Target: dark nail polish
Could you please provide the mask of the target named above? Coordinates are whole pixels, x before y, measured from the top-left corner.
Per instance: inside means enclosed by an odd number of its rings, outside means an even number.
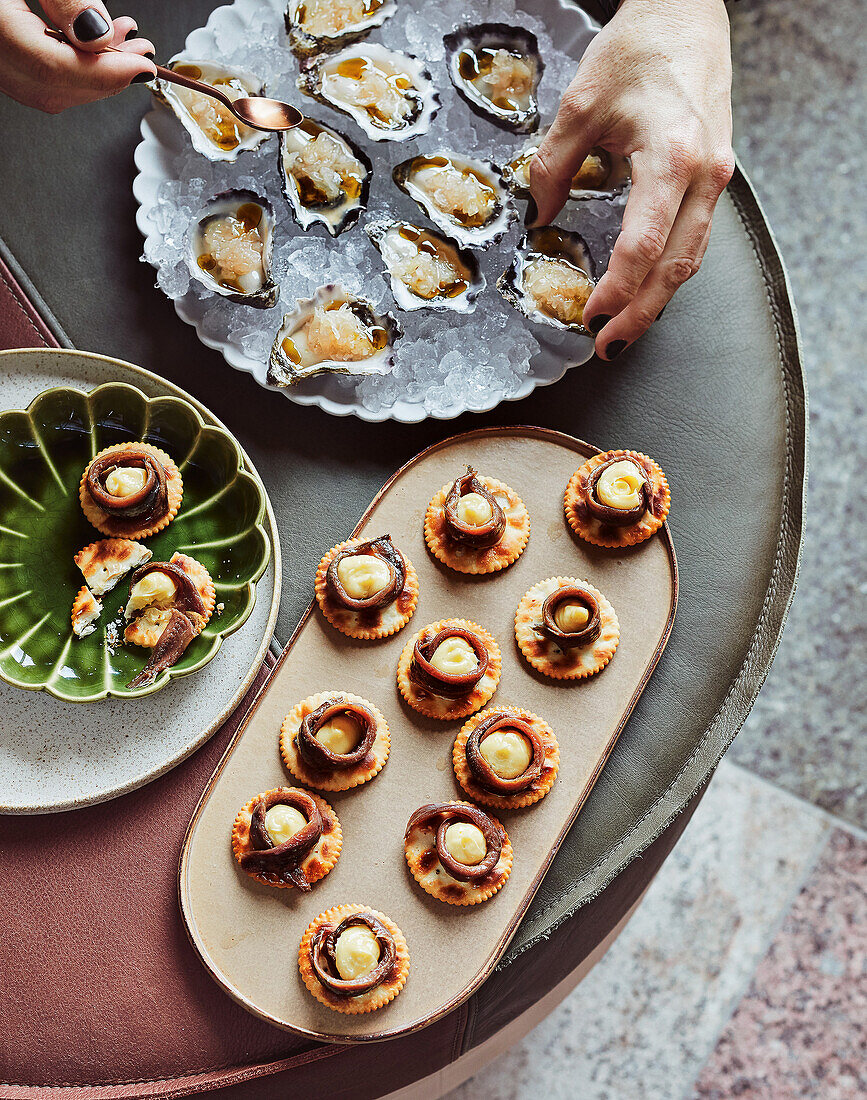
[[[535,222],[538,217],[538,211],[537,204],[534,199],[530,196],[528,203],[524,221],[525,226],[530,226]]]
[[[627,346],[627,341],[623,340],[616,340],[609,343],[605,349],[606,359],[610,360],[615,358],[620,355]]]
[[[149,50],[144,52],[143,56],[147,57],[153,60],[155,57],[155,53],[153,50]]]
[[[149,72],[140,72],[134,76],[130,82],[130,84],[146,83],[154,79],[154,75]]]
[[[594,336],[598,334],[605,325],[612,319],[610,315],[598,314],[587,322],[587,327]]]
[[[125,37],[125,40],[128,41],[136,37],[138,33],[138,27],[132,27]]]
[[[110,27],[102,15],[95,8],[88,8],[81,12],[75,19],[72,25],[73,35],[81,42],[89,42],[94,41],[108,33]]]

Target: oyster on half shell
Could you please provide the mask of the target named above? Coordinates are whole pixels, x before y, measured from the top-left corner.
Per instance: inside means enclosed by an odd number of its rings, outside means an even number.
[[[365,225],[366,232],[382,255],[390,281],[392,293],[399,307],[406,311],[422,309],[447,310],[466,313],[474,311],[477,297],[487,284],[475,256],[435,232],[404,222],[393,222],[382,218]]]
[[[595,286],[596,266],[584,240],[578,233],[552,226],[529,230],[520,242],[512,265],[498,280],[497,287],[503,297],[532,321],[589,336],[583,324],[584,307]]]
[[[423,62],[411,55],[389,50],[377,43],[363,42],[332,55],[312,59],[304,65],[296,83],[305,94],[349,115],[373,141],[403,141],[426,133],[439,108],[440,100],[431,76]]]
[[[421,155],[394,166],[393,177],[395,184],[416,201],[435,225],[463,246],[486,249],[505,234],[517,215],[500,170],[491,161],[479,160],[443,151]]]
[[[291,50],[300,58],[337,49],[366,37],[372,29],[381,25],[395,13],[397,5],[394,0],[290,0],[285,13],[285,22]]]
[[[279,298],[279,288],[273,279],[271,269],[273,246],[274,216],[270,201],[249,191],[231,190],[212,198],[202,210],[190,230],[187,243],[187,265],[193,277],[213,292],[237,302],[259,308],[271,308]]]
[[[298,126],[280,134],[280,170],[283,192],[300,227],[306,231],[317,222],[323,224],[331,236],[336,236],[355,223],[366,204],[373,167],[367,156],[339,133],[309,118],[305,118]]]
[[[271,134],[244,126],[227,108],[213,98],[158,78],[154,85],[155,95],[173,111],[190,135],[194,149],[212,161],[235,161],[242,152],[259,147]],[[265,85],[260,78],[213,61],[173,58],[166,67],[217,88],[233,101],[243,97],[264,95]]]
[[[295,309],[285,315],[272,347],[267,375],[270,384],[283,388],[322,373],[330,372],[354,375],[388,374],[393,364],[393,348],[402,331],[396,319],[389,313],[379,316],[367,300],[350,293],[338,284],[329,284],[319,288],[311,298],[298,300]]]
[[[595,198],[611,199],[622,193],[632,177],[629,159],[619,154],[612,153],[600,147],[593,147],[572,180],[569,196],[573,201]],[[539,134],[503,169],[504,179],[518,198],[527,198],[530,194],[529,164],[541,144],[544,135]]]
[[[539,124],[537,90],[544,68],[535,34],[523,29],[499,23],[485,23],[472,26],[460,26],[444,37],[449,75],[456,89],[475,112],[514,132],[523,133],[535,132]]]

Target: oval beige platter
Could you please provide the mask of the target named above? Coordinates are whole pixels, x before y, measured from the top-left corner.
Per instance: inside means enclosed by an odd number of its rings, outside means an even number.
[[[677,601],[677,564],[668,527],[630,552],[601,550],[575,539],[565,521],[561,498],[571,474],[597,449],[572,437],[536,427],[477,429],[437,444],[412,459],[385,484],[352,534],[371,538],[389,532],[419,574],[420,596],[416,614],[404,630],[379,642],[355,642],[330,627],[315,606],[308,610],[211,779],[190,824],[179,866],[179,898],[191,941],[215,980],[237,1001],[260,1018],[316,1040],[336,1042],[383,1040],[424,1027],[462,1003],[491,972],[514,934],[560,844],[584,802],[669,638]],[[502,649],[503,673],[492,703],[519,706],[541,715],[554,729],[560,744],[560,773],[548,797],[528,809],[498,813],[514,845],[514,869],[505,887],[488,902],[468,907],[448,906],[424,893],[407,872],[402,837],[410,813],[425,802],[462,798],[451,767],[451,746],[462,723],[427,720],[403,703],[394,680],[398,658],[407,640],[425,624],[447,617],[467,618],[491,631]],[[368,698],[387,716],[393,744],[388,764],[374,780],[349,792],[327,795],[342,824],[345,846],[334,870],[306,894],[260,886],[239,869],[231,853],[230,834],[236,811],[254,795],[293,782],[279,760],[278,737],[282,720],[297,701],[320,690],[344,690]],[[297,967],[298,944],[309,921],[331,906],[360,902],[387,914],[404,931],[412,960],[408,983],[396,999],[378,1012],[352,1016],[334,1012],[315,1001],[303,985]],[[588,681],[545,680],[525,663],[514,640],[514,612],[521,597],[536,581],[555,575],[583,577],[607,595],[619,617],[622,641],[608,667]],[[423,535],[423,513],[436,490],[462,473],[467,463],[511,485],[527,505],[533,526],[526,550],[512,567],[482,579],[444,569],[427,552]],[[313,576],[296,579],[313,590]]]

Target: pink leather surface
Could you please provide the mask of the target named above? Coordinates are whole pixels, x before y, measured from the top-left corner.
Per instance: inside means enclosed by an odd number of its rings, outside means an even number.
[[[272,1061],[309,1046],[257,1020],[225,996],[211,980],[187,941],[177,904],[176,871],[183,835],[201,792],[245,709],[245,705],[204,748],[171,772],[134,793],[104,804],[64,814],[0,819],[3,930],[0,943],[0,1081],[9,1085],[82,1084],[141,1080]],[[255,691],[266,673],[263,668],[250,693]]]
[[[47,347],[59,347],[58,343],[28,299],[5,263],[0,257],[0,349]]]

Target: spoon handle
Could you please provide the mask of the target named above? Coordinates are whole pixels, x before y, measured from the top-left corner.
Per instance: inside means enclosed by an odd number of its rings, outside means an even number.
[[[155,64],[157,76],[166,81],[180,85],[218,100],[234,114],[235,113],[233,101],[224,94],[212,86],[181,74],[159,64]],[[45,35],[57,41],[73,46],[76,46],[62,31],[49,27],[45,27]],[[124,52],[111,45],[98,52]]]

